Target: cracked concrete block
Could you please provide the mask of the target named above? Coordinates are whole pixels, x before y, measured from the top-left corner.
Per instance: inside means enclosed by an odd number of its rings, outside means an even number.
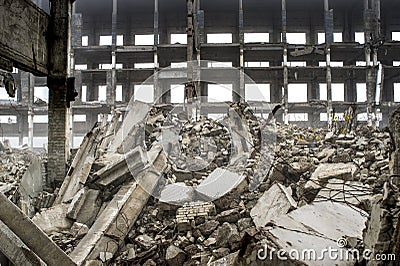
[[[82,206],[76,216],[76,221],[82,223],[86,224],[89,227],[93,224],[96,218],[96,216],[100,209],[100,203],[98,200],[98,196],[99,198],[100,191],[92,189],[89,189],[87,193],[83,202]]]
[[[200,184],[196,189],[197,195],[207,201],[211,201],[221,197],[222,196],[233,190],[242,183],[245,179],[243,175],[241,176],[237,174],[227,170],[221,168],[217,168],[204,180]]]
[[[66,217],[67,210],[68,208],[68,204],[59,204],[44,210],[36,214],[31,220],[43,231],[48,234],[59,231],[68,230],[72,225],[72,221]]]
[[[373,195],[372,188],[368,185],[361,182],[355,181],[344,181],[340,179],[331,179],[327,185],[322,189],[320,190],[315,199],[314,202],[330,200],[333,200],[337,202],[341,202],[351,204],[355,206],[359,206],[365,202],[371,200]]]
[[[73,198],[71,202],[68,207],[67,214],[66,214],[68,218],[72,219],[76,219],[79,212],[83,204],[88,193],[88,189],[85,187],[78,191],[78,192]]]
[[[381,204],[383,197],[382,195],[376,195],[373,199],[372,206],[371,215],[366,229],[364,234],[364,238],[363,240],[366,247],[372,250],[373,250],[376,244],[379,240],[379,238],[382,228],[382,224],[383,214],[384,210],[382,209]]]
[[[317,168],[313,173],[309,181],[305,184],[305,189],[319,189],[323,185],[327,183],[330,179],[334,178],[341,179],[347,181],[353,181],[358,170],[358,167],[353,163],[327,163],[325,164],[320,164]]]
[[[177,205],[183,205],[184,203],[191,202],[194,200],[194,191],[193,187],[188,186],[183,183],[173,183],[175,184],[170,184],[164,187],[164,188],[161,193],[160,202]]]
[[[298,206],[291,195],[291,189],[285,187],[278,183],[272,186],[268,191],[264,192],[263,196],[258,200],[256,205],[251,209],[250,214],[253,220],[254,224],[258,227],[262,227],[272,220],[278,218],[278,217],[287,213],[291,210],[296,208]]]
[[[343,248],[337,245],[337,240],[348,237],[362,239],[362,233],[368,215],[360,209],[343,204],[327,201],[306,205],[278,218],[274,223],[275,224],[269,232],[271,239],[280,248],[287,252],[294,250],[302,251],[307,250],[315,250],[316,254],[320,254],[323,250],[331,248],[345,252]],[[354,261],[338,260],[333,260],[328,256],[324,256],[321,261],[313,259],[309,260],[305,257],[299,257],[300,261],[308,265],[354,265]]]

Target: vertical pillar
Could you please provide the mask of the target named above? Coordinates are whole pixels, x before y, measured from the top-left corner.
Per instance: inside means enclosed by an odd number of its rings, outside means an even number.
[[[244,72],[245,68],[244,64],[244,33],[243,28],[244,24],[243,11],[243,0],[239,0],[239,33],[240,53],[239,63],[240,69],[240,74],[239,89],[240,101],[244,101],[245,97],[245,77]]]
[[[111,56],[112,62],[112,68],[110,72],[107,72],[107,102],[110,106],[110,110],[114,110],[116,99],[115,101],[116,88],[117,84],[116,83],[116,47],[117,31],[116,33],[117,27],[117,4],[118,0],[113,0],[112,21],[112,52]]]
[[[66,171],[66,163],[69,151],[69,145],[67,133],[68,127],[68,116],[69,110],[66,105],[67,76],[68,74],[68,52],[69,44],[71,12],[72,6],[70,1],[60,0],[53,0],[50,11],[49,40],[49,75],[48,79],[49,93],[48,118],[49,118],[48,129],[48,185],[54,186],[63,181]]]
[[[31,74],[27,72],[21,71],[21,99],[22,103],[28,107],[27,117],[28,125],[28,144],[29,148],[33,149],[33,112],[34,90],[34,76]],[[23,135],[23,127],[21,124],[20,129],[21,127],[21,132]],[[23,123],[22,118],[19,123]]]
[[[328,123],[328,127],[331,128],[332,124],[333,115],[332,98],[332,78],[330,62],[331,62],[331,44],[333,41],[333,10],[329,10],[329,0],[324,0],[324,9],[325,31],[326,53],[326,69],[327,67],[326,73],[327,95],[327,111]]]
[[[154,102],[162,103],[162,95],[163,93],[161,87],[159,83],[158,76],[159,65],[158,54],[159,34],[159,18],[158,7],[159,3],[158,0],[154,0],[154,19],[153,23],[154,33]]]
[[[193,70],[193,66],[192,62],[194,55],[194,50],[193,52],[195,42],[194,41],[195,34],[194,27],[194,0],[187,0],[187,63],[188,61],[187,70],[187,82],[185,86],[185,99],[188,105],[188,119],[191,119],[192,115],[192,111],[191,110],[192,106],[192,102],[194,94]]]
[[[376,44],[380,35],[380,31],[378,21],[380,14],[380,5],[378,8],[379,1],[373,0],[364,0],[364,21],[365,43],[365,55],[367,67],[366,77],[367,99],[367,105],[368,125],[371,126],[375,124],[376,116],[374,111],[375,107],[376,92],[377,74],[377,49]]]
[[[287,30],[287,22],[286,18],[287,14],[286,9],[286,0],[282,0],[282,32],[283,54],[283,92],[284,114],[284,124],[288,124],[288,73],[287,56],[288,58],[287,45],[287,40],[286,36]]]

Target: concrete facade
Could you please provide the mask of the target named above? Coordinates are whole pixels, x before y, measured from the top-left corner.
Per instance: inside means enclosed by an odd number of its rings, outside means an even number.
[[[76,146],[102,113],[108,113],[115,108],[124,108],[134,94],[135,88],[158,70],[174,63],[187,61],[189,45],[172,40],[174,34],[195,34],[193,58],[226,62],[231,62],[233,67],[240,69],[258,84],[269,84],[271,105],[283,104],[288,122],[306,126],[327,127],[327,111],[332,110],[340,116],[352,105],[359,115],[378,113],[382,115],[381,127],[388,124],[389,113],[398,106],[396,87],[400,81],[398,64],[400,56],[396,33],[400,31],[400,22],[396,13],[400,5],[399,1],[359,0],[336,1],[309,0],[300,2],[293,0],[253,1],[189,1],[189,5],[180,1],[146,1],[134,2],[125,0],[99,1],[90,0],[74,2],[72,25],[71,74],[76,77],[76,88],[80,95],[72,105],[70,130],[72,134],[71,145]],[[39,100],[33,91],[48,84],[45,78],[37,78],[19,71],[15,76],[19,86],[16,102],[5,101],[0,107],[0,115],[6,117],[1,123],[2,137],[12,137],[15,144],[30,143],[37,149],[44,143],[48,133],[46,121],[47,105]],[[307,100],[303,102],[289,102],[290,86],[297,83],[306,84]],[[187,77],[164,80],[160,77],[157,81],[160,87],[153,95],[160,95],[173,84],[185,83]],[[234,91],[243,97],[246,91],[244,79],[226,80],[221,79],[221,83],[231,83]],[[214,33],[229,33],[233,40],[226,43],[210,43],[207,36]],[[268,33],[268,40],[264,42],[248,42],[248,33]],[[338,82],[343,88],[343,100],[337,101],[332,97],[337,91],[332,89]],[[357,86],[368,88],[365,101],[357,102]],[[152,43],[144,46],[136,40],[140,35],[153,35]],[[297,36],[293,37],[292,33],[305,33],[305,43],[295,44]],[[326,84],[327,97],[321,101],[320,84]],[[43,10],[48,11],[48,0],[35,1]],[[166,92],[161,101],[169,102],[172,96]],[[201,95],[207,95],[207,85],[201,85]],[[16,122],[7,120],[7,116],[15,116]],[[147,68],[139,63],[155,64]],[[278,120],[284,121],[283,114],[279,113]],[[376,90],[380,94],[375,104]],[[48,120],[53,119],[49,113]],[[188,6],[194,9],[188,11]]]

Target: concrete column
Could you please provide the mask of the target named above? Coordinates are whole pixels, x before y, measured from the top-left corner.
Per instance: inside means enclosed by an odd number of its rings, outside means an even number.
[[[69,110],[66,105],[66,98],[68,67],[68,52],[69,44],[68,37],[71,34],[70,29],[72,6],[70,1],[58,0],[53,0],[50,11],[49,48],[49,72],[48,83],[49,89],[48,122],[48,177],[49,185],[53,187],[64,180],[66,169],[66,163],[69,151],[69,144],[67,132],[68,126]]]
[[[159,83],[158,75],[159,65],[158,53],[159,35],[159,11],[158,13],[159,4],[158,0],[154,0],[154,16],[153,20],[154,36],[154,91],[154,102],[161,103],[162,103],[162,89]]]
[[[283,87],[284,91],[283,93],[284,113],[284,124],[288,124],[288,74],[287,57],[288,59],[287,50],[287,40],[286,36],[287,30],[287,23],[286,18],[287,14],[286,9],[286,0],[282,0],[281,5],[282,3],[282,32],[283,52]]]
[[[111,53],[112,61],[112,68],[110,72],[107,72],[107,102],[110,106],[113,111],[115,107],[115,98],[117,82],[116,79],[116,50],[117,28],[117,8],[118,0],[113,0],[112,21],[112,55]]]
[[[326,73],[327,95],[327,111],[328,123],[328,127],[331,128],[332,124],[333,107],[332,106],[332,78],[330,62],[331,62],[331,51],[330,46],[333,41],[333,10],[329,10],[329,0],[324,0],[324,8],[325,30],[326,53],[326,69],[327,67]]]
[[[239,89],[240,100],[244,102],[245,96],[245,75],[244,73],[245,67],[244,60],[245,62],[244,55],[244,35],[243,28],[244,24],[243,11],[243,0],[239,0],[239,42],[240,46],[239,65],[240,74]]]

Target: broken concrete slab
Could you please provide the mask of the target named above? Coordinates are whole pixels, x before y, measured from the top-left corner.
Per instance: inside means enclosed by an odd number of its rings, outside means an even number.
[[[335,241],[340,238],[345,236],[354,237],[362,239],[362,234],[368,214],[359,208],[336,202],[327,201],[325,202],[319,202],[306,205],[276,219],[272,222],[277,226],[289,230],[294,230],[325,237]]]
[[[137,138],[142,136],[136,136],[141,124],[147,116],[150,109],[149,105],[143,102],[137,101],[133,101],[127,108],[127,112],[125,116],[121,126],[117,132],[114,138],[109,145],[108,150],[111,153],[117,153],[123,154],[128,151],[129,151],[131,147],[135,147],[137,143]]]
[[[185,183],[177,182],[179,183],[170,184],[166,185],[161,192],[160,201],[160,202],[175,205],[183,205],[186,203],[194,201],[194,188],[186,185]]]
[[[4,254],[12,263],[13,265],[30,266],[45,266],[46,264],[31,250],[19,239],[17,235],[11,230],[0,220],[0,252]]]
[[[371,250],[374,250],[376,244],[382,240],[384,224],[384,214],[385,210],[381,206],[383,198],[383,195],[374,195],[372,202],[372,208],[370,218],[368,222],[367,227],[365,230],[363,240],[366,247]]]
[[[358,170],[358,167],[353,163],[326,163],[324,164],[320,164],[311,176],[310,180],[305,184],[305,189],[317,189],[321,188],[321,185],[325,185],[330,179],[334,178],[341,179],[347,181],[353,181]]]
[[[101,129],[96,125],[85,137],[74,159],[61,187],[54,204],[69,203],[75,195],[85,184],[92,166],[95,160],[95,154],[98,143],[98,139],[101,134]]]
[[[88,193],[88,188],[84,187],[76,193],[68,207],[66,216],[71,219],[76,219],[78,214],[82,207]]]
[[[93,174],[93,178],[90,183],[94,182],[103,189],[109,188],[114,188],[121,184],[133,175],[134,176],[144,168],[147,162],[147,159],[142,148],[138,146],[125,155],[121,155],[116,161],[110,162],[104,167],[95,173]]]
[[[58,265],[62,260],[62,264],[66,266],[75,266],[76,264],[34,223],[27,216],[22,213],[20,209],[7,199],[4,195],[0,193],[0,205],[2,206],[0,209],[0,220],[11,230],[17,235],[19,239],[41,259],[49,265]],[[64,216],[65,218],[65,211]]]
[[[208,201],[212,201],[219,198],[228,193],[240,185],[244,180],[245,182],[245,178],[242,174],[241,176],[235,173],[225,169],[220,168],[216,168],[206,179],[202,181],[196,189],[196,193],[199,198]]]
[[[99,211],[101,206],[101,202],[99,200],[100,191],[98,190],[92,189],[88,189],[83,201],[83,203],[76,215],[76,220],[77,222],[86,224],[89,227],[93,224]]]
[[[322,254],[323,250],[331,248],[342,250],[346,247],[338,246],[337,240],[348,237],[362,239],[362,234],[368,214],[360,209],[342,203],[329,202],[319,202],[304,206],[285,215],[279,217],[274,223],[272,229],[268,230],[272,241],[285,251],[296,250],[300,251],[307,250],[313,250],[318,254]],[[334,260],[333,262],[329,256],[324,256],[321,261],[300,257],[299,260],[308,265],[330,265],[334,262],[337,265],[353,265],[353,261],[342,261]]]
[[[88,233],[79,243],[71,253],[70,256],[78,265],[82,265],[86,260],[98,260],[101,252],[107,248],[108,252],[115,254],[134,224],[142,209],[146,204],[151,192],[154,190],[166,166],[166,160],[165,156],[161,151],[160,146],[152,146],[153,154],[157,150],[158,154],[155,160],[150,162],[152,165],[141,172],[142,178],[138,178],[138,181],[132,181],[121,187],[120,189],[100,215],[90,229]],[[123,227],[119,226],[123,223]]]
[[[355,206],[359,207],[367,201],[371,200],[373,195],[372,188],[368,185],[358,181],[346,181],[339,179],[330,179],[328,183],[324,188],[320,190],[315,199],[314,202],[330,200],[337,202],[341,202],[351,204]]]
[[[294,200],[291,195],[291,189],[287,188],[280,184],[276,183],[267,191],[261,197],[257,202],[257,204],[251,209],[250,214],[253,220],[254,224],[258,227],[262,227],[272,220],[277,218],[281,215],[285,214],[297,207],[297,204]]]
[[[32,220],[40,229],[48,234],[55,232],[64,230],[68,230],[72,225],[72,221],[66,217],[66,215],[68,208],[68,204],[59,204],[54,206],[47,209],[43,210],[35,215]]]

